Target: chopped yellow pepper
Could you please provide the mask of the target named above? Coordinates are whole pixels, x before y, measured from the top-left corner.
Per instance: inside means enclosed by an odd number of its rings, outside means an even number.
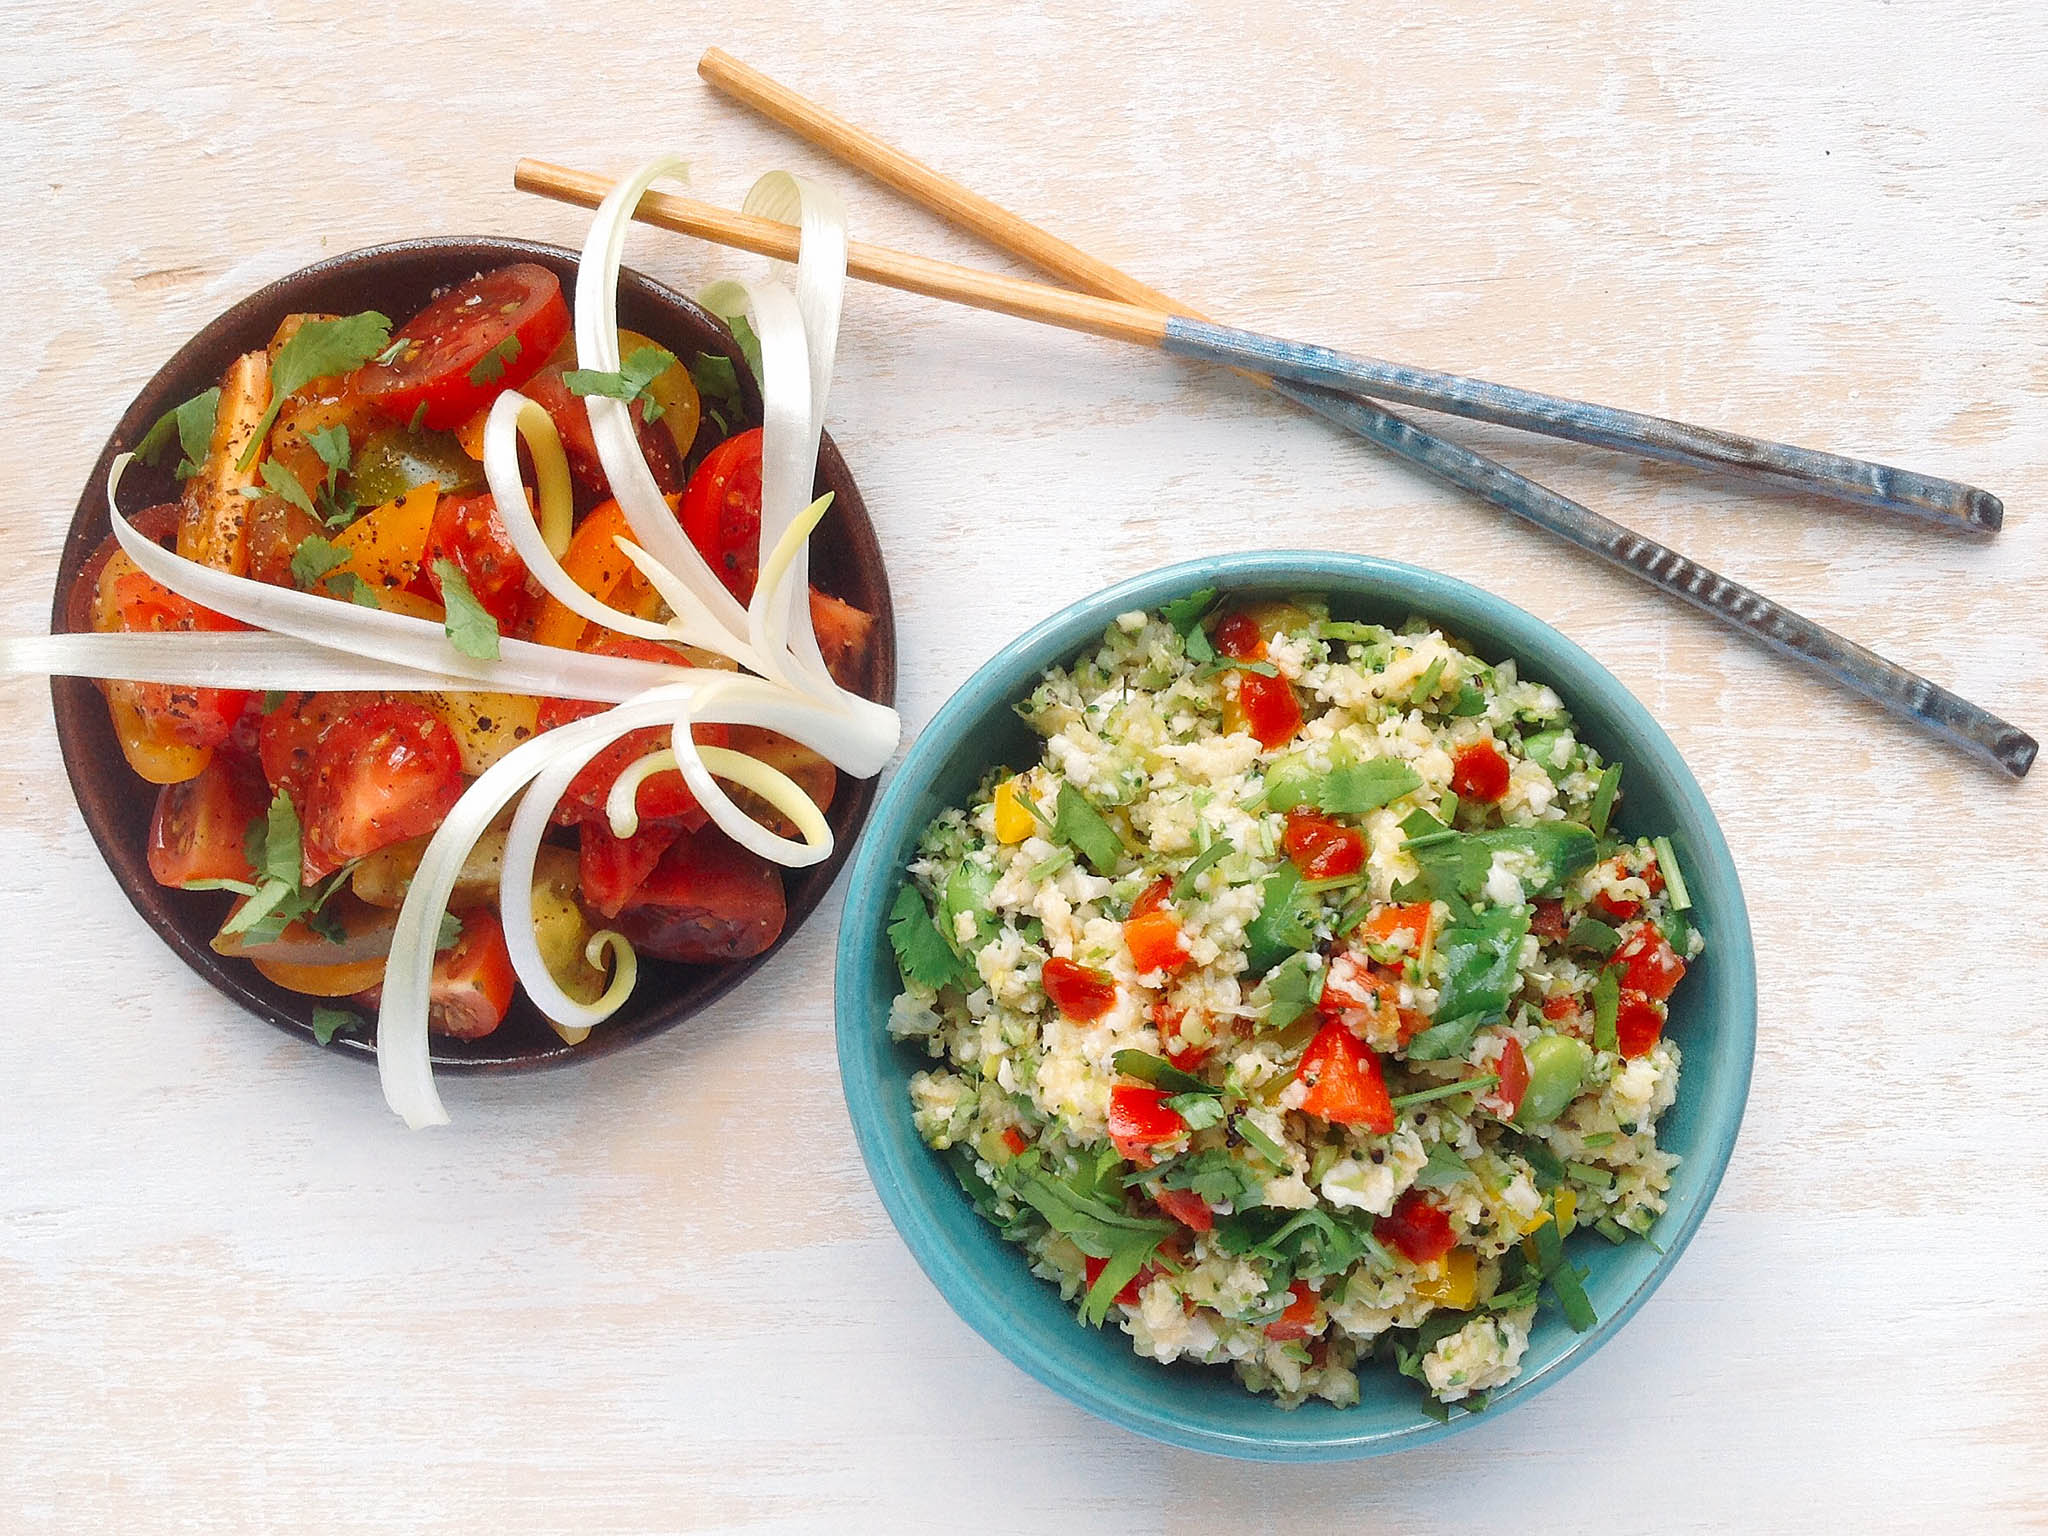
[[[1477,1255],[1473,1249],[1457,1246],[1431,1267],[1433,1273],[1416,1283],[1415,1294],[1454,1310],[1467,1310],[1475,1304],[1477,1291]]]
[[[1035,823],[1032,814],[1025,806],[1016,778],[1000,783],[995,790],[993,803],[994,827],[998,841],[1003,844],[1018,844],[1031,834]]]

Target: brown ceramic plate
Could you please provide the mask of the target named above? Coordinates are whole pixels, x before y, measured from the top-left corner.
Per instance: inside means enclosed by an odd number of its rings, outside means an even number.
[[[52,617],[53,633],[64,628],[65,598],[79,570],[110,531],[103,488],[114,456],[133,447],[162,413],[216,383],[234,356],[265,345],[287,313],[378,310],[400,321],[421,309],[436,291],[496,267],[525,260],[550,267],[573,297],[577,256],[557,247],[499,238],[411,240],[347,253],[289,275],[241,301],[195,336],[159,371],[125,412],[85,485],[60,561]],[[318,1000],[275,987],[245,963],[223,958],[208,947],[231,901],[226,895],[166,889],[151,879],[144,849],[157,791],[130,771],[116,743],[103,698],[88,680],[59,678],[51,685],[60,745],[82,817],[134,908],[183,960],[228,997],[281,1029],[312,1039],[310,1016]],[[731,989],[771,957],[816,907],[849,851],[870,808],[875,782],[842,777],[828,816],[837,841],[834,856],[823,864],[784,873],[789,916],[778,943],[762,956],[725,966],[697,966],[643,960],[637,989],[625,1007],[576,1048],[566,1047],[522,995],[496,1033],[473,1043],[433,1036],[433,1061],[442,1068],[502,1070],[553,1064],[612,1051],[678,1023]],[[813,579],[819,587],[877,616],[864,694],[893,703],[896,661],[892,602],[875,534],[848,468],[828,436],[821,445],[816,489],[835,493],[831,509],[813,542]],[[761,406],[749,372],[728,330],[710,314],[666,287],[630,270],[620,273],[619,320],[685,357],[699,351],[733,361],[757,425]],[[123,481],[123,504],[134,509],[176,497],[170,473],[136,464]],[[373,1059],[370,1041],[341,1034],[330,1048]]]

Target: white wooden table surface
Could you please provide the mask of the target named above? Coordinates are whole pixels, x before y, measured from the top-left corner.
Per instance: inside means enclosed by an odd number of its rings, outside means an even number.
[[[1396,554],[1489,586],[1581,640],[1652,707],[1721,814],[1753,907],[1763,995],[1756,1083],[1729,1177],[1691,1252],[1630,1328],[1556,1390],[1441,1447],[1373,1464],[1284,1470],[1161,1450],[1089,1419],[1012,1369],[953,1317],[894,1236],[855,1153],[834,1067],[829,1008],[837,892],[767,972],[686,1030],[578,1071],[443,1084],[456,1125],[409,1136],[383,1110],[373,1075],[241,1016],[176,963],[120,898],[64,789],[43,688],[0,687],[0,998],[0,1529],[975,1531],[2040,1529],[2048,1502],[2048,1162],[2044,787],[2006,784],[1638,587],[1211,372],[876,290],[852,293],[830,423],[862,481],[893,565],[910,731],[1004,639],[1090,587],[1188,554],[1287,542]],[[721,201],[778,164],[836,175],[861,235],[989,265],[995,258],[712,96],[692,70],[718,43],[1154,282],[1244,323],[1957,474],[2005,495],[2005,534],[1974,545],[1583,451],[1473,433],[1518,466],[2038,730],[2048,725],[2048,29],[2034,0],[1243,6],[531,3],[139,6],[0,0],[0,260],[11,277],[0,389],[7,627],[40,626],[69,509],[107,429],[159,361],[204,321],[257,284],[326,254],[414,233],[512,232],[576,243],[583,216],[511,192],[521,153],[612,171],[674,146]],[[689,286],[731,265],[703,247],[645,234],[628,260]]]

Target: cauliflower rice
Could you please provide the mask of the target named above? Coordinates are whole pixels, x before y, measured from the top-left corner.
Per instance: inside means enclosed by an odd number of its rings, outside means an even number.
[[[969,807],[944,812],[926,832],[890,924],[904,979],[887,1027],[932,1058],[908,1085],[918,1132],[949,1160],[970,1199],[1091,1324],[1114,1320],[1143,1356],[1229,1365],[1251,1391],[1350,1405],[1371,1360],[1421,1383],[1428,1405],[1476,1405],[1518,1373],[1537,1306],[1555,1304],[1582,1330],[1593,1314],[1560,1238],[1583,1227],[1617,1243],[1643,1240],[1661,1212],[1675,1157],[1657,1147],[1657,1119],[1677,1096],[1680,1049],[1661,1034],[1669,994],[1703,946],[1669,842],[1609,834],[1620,771],[1579,740],[1557,693],[1417,622],[1400,632],[1334,619],[1315,598],[1221,607],[1202,592],[1159,612],[1122,614],[1093,653],[1048,674],[1018,711],[1045,741],[1036,765],[991,773]]]

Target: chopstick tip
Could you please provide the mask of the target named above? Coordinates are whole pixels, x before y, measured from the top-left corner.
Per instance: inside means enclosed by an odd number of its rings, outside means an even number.
[[[2002,500],[1993,493],[1970,486],[1964,499],[1966,519],[1972,529],[1989,534],[1998,532],[2002,528],[2004,513]]]

